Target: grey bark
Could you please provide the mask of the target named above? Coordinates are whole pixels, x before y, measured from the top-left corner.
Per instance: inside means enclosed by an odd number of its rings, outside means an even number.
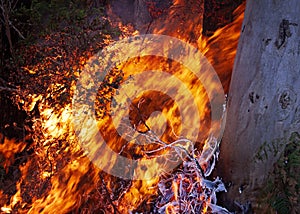
[[[116,15],[120,20],[125,25],[130,23],[134,25],[135,29],[144,32],[148,25],[152,20],[152,19],[148,10],[147,0],[112,0],[109,5],[114,15]]]
[[[255,202],[255,195],[264,184],[268,175],[283,149],[292,131],[300,132],[300,18],[299,14],[300,8],[299,0],[261,0],[259,1],[247,1],[245,16],[242,29],[229,92],[227,121],[221,149],[220,159],[217,170],[226,182],[231,182],[231,187],[226,195],[227,203],[234,200],[244,203],[249,200]]]
[[[150,22],[152,19],[148,10],[147,5],[145,0],[135,0],[134,3],[134,15],[135,27],[138,29],[142,29],[146,24],[150,23]]]

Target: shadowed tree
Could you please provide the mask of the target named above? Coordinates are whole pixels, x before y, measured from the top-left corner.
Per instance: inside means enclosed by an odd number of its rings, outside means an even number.
[[[220,160],[217,171],[225,181],[231,184],[224,203],[230,204],[235,200],[244,204],[247,200],[255,201],[256,194],[264,184],[269,173],[282,152],[292,132],[299,132],[300,128],[300,14],[300,5],[298,0],[263,0],[259,1],[247,1],[245,15],[237,52],[228,99],[228,111],[226,127],[221,146]]]

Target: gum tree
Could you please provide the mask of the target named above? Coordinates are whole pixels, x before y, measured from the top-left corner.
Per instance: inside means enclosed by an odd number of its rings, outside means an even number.
[[[244,204],[247,200],[255,201],[256,194],[264,184],[269,173],[282,152],[292,132],[299,132],[300,128],[300,31],[300,5],[298,0],[262,0],[258,1],[247,1],[245,16],[243,24],[230,87],[228,101],[228,111],[226,127],[221,146],[221,152],[218,170],[225,181],[231,186],[226,196],[225,203],[230,204],[235,200]]]

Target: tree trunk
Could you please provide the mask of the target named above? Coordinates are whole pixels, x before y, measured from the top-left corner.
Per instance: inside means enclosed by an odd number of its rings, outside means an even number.
[[[236,58],[229,93],[227,122],[222,144],[220,158],[217,171],[225,181],[232,184],[226,196],[226,205],[234,200],[244,203],[254,197],[264,183],[275,162],[284,148],[285,144],[293,131],[299,133],[300,127],[300,20],[299,12],[300,8],[299,0],[262,0],[258,1],[248,1]]]
[[[151,17],[147,7],[147,2],[144,0],[134,0],[134,14],[135,26],[137,29],[141,29],[147,24],[151,21]]]

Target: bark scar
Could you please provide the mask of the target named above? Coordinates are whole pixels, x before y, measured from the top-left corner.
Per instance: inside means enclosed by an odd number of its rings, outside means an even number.
[[[279,32],[278,37],[275,43],[275,47],[276,45],[277,49],[279,49],[286,43],[287,39],[288,38],[292,36],[292,34],[290,28],[291,24],[293,26],[298,26],[298,24],[296,23],[291,23],[289,20],[283,19],[279,26]]]

